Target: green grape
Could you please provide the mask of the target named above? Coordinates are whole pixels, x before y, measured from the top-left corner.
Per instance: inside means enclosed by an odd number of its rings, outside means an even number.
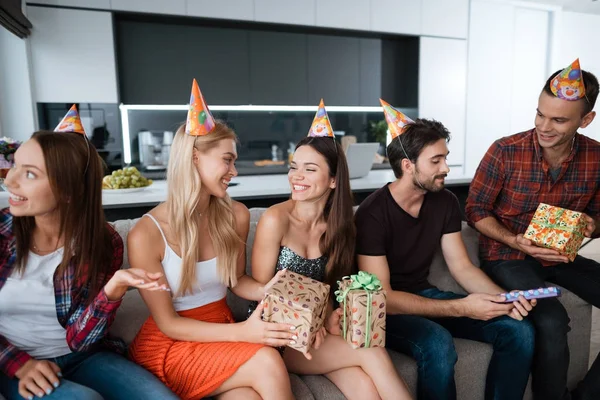
[[[126,168],[115,170],[109,175],[105,176],[102,181],[104,190],[108,188],[113,189],[142,188],[150,185],[154,182],[150,179],[148,179],[141,174],[136,167],[124,167]]]

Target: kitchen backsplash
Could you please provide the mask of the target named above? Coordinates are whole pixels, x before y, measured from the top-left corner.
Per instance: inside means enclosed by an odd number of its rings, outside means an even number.
[[[239,137],[240,145],[238,149],[239,160],[252,160],[271,159],[272,145],[277,145],[285,158],[290,143],[296,143],[306,135],[314,117],[314,111],[212,111],[214,117],[223,121],[233,128]],[[148,130],[155,131],[175,131],[185,120],[188,112],[181,110],[129,110],[129,128],[133,163],[139,162],[137,135],[140,131]],[[371,121],[377,122],[384,119],[382,112],[378,111],[370,112],[337,112],[328,112],[334,131],[356,136],[358,142],[371,141],[368,128]],[[418,113],[417,109],[400,109],[411,118],[416,118]]]
[[[123,164],[123,143],[121,131],[121,122],[118,104],[92,103],[76,103],[87,136],[107,165],[108,169],[112,170],[120,168]],[[53,130],[62,119],[72,105],[72,103],[37,103],[38,110],[39,128],[43,130]]]
[[[285,160],[290,143],[296,143],[306,135],[314,116],[314,111],[219,111],[212,111],[215,118],[223,121],[235,130],[239,138],[238,154],[240,161],[248,161],[272,159],[272,145],[277,145],[281,155]],[[88,137],[106,163],[110,170],[121,168],[125,162],[123,137],[120,112],[118,104],[80,103],[77,105]],[[147,130],[157,133],[167,131],[175,132],[180,125],[185,122],[187,110],[128,110],[129,136],[132,166],[140,164],[138,133]],[[357,112],[327,111],[335,132],[356,136],[358,142],[374,141],[369,133],[370,122],[376,122],[384,119],[382,111]],[[71,103],[38,103],[39,128],[53,130],[70,107]],[[417,108],[401,108],[400,110],[413,119],[419,115]]]

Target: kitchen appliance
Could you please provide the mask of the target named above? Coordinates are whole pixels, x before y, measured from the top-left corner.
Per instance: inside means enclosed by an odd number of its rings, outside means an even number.
[[[159,132],[158,131],[140,131],[138,135],[138,145],[140,162],[142,169],[150,171],[155,170],[164,170],[167,168],[171,145],[173,140],[173,132],[169,131]]]

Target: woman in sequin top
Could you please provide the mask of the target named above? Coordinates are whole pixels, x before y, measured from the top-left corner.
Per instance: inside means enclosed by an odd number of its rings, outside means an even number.
[[[262,216],[258,224],[252,252],[252,267],[253,277],[260,282],[268,282],[278,270],[284,268],[325,282],[335,289],[337,280],[350,273],[354,262],[354,249],[356,232],[353,219],[353,203],[346,160],[341,146],[329,137],[307,137],[297,144],[288,176],[292,192],[291,200],[270,207]],[[289,371],[298,374],[323,374],[337,386],[347,399],[410,399],[411,397],[405,384],[398,374],[385,348],[366,348],[353,350],[340,335],[339,322],[342,310],[333,310],[333,299],[330,299],[325,326],[318,334],[309,353],[305,355],[291,348],[286,348],[283,359]]]

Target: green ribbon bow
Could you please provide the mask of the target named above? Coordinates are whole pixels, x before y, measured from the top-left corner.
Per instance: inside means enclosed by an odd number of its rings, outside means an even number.
[[[372,293],[382,289],[380,280],[375,275],[363,271],[359,271],[358,274],[343,277],[342,281],[338,281],[338,287],[342,287],[344,283],[343,281],[350,279],[350,284],[346,286],[343,290],[339,290],[335,291],[336,299],[338,303],[343,304],[343,337],[345,341],[347,336],[346,311],[346,306],[347,296],[350,291],[357,290],[364,290],[367,294],[367,301],[366,332],[365,330],[366,338],[365,347],[369,347],[370,343],[370,331],[372,307]]]

